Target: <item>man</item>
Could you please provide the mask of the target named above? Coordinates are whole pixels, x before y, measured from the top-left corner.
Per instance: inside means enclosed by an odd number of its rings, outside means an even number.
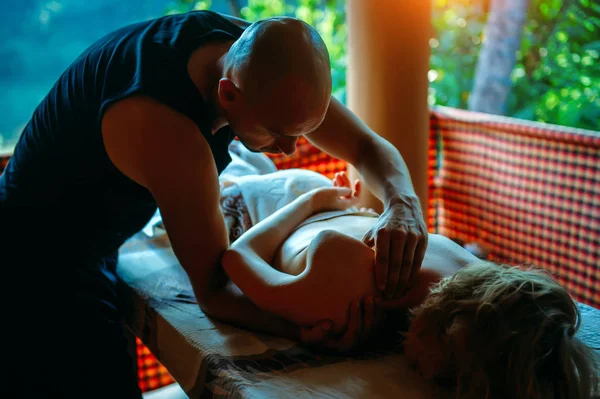
[[[16,306],[15,317],[27,332],[32,312],[53,327],[43,329],[55,340],[47,347],[49,355],[66,363],[74,386],[57,388],[57,367],[44,365],[32,388],[48,392],[55,387],[62,397],[72,390],[80,397],[105,393],[139,396],[132,373],[128,373],[115,288],[116,251],[126,239],[142,228],[159,206],[175,254],[191,280],[198,304],[211,317],[253,330],[298,339],[308,344],[331,343],[327,321],[311,328],[300,328],[261,311],[227,280],[219,261],[229,244],[219,202],[218,175],[230,161],[226,147],[236,135],[251,151],[294,153],[297,138],[303,136],[323,150],[356,166],[368,186],[384,202],[385,212],[366,239],[376,247],[376,277],[380,289],[389,295],[407,286],[418,272],[428,241],[418,201],[405,165],[397,150],[370,130],[331,95],[330,63],[325,45],[315,30],[297,19],[275,18],[251,24],[210,12],[192,12],[126,26],[94,43],[65,72],[33,114],[0,181],[0,216],[6,223],[2,250],[16,276],[35,288],[34,306]],[[370,302],[361,308],[353,308],[346,333],[337,339],[341,348],[351,347],[374,327],[374,305]],[[24,377],[24,354],[14,359],[15,382]],[[87,360],[83,349],[87,343],[95,358]],[[28,335],[16,334],[15,339],[23,344]]]

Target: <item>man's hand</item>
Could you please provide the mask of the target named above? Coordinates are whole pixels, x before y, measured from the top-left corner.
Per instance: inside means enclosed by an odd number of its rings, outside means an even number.
[[[363,242],[370,246],[375,245],[375,275],[377,286],[384,294],[389,300],[398,294],[402,294],[418,275],[428,243],[428,234],[424,223],[419,200],[416,196],[414,197],[405,196],[399,198],[390,204],[373,227],[363,236]]]
[[[301,341],[305,344],[312,346],[320,347],[338,352],[347,352],[367,341],[383,320],[384,313],[382,308],[379,303],[379,299],[368,297],[363,301],[355,300],[351,305],[349,311],[349,321],[346,331],[340,336],[335,336],[329,332],[332,324],[331,321],[324,321],[311,328],[303,328],[301,332]]]

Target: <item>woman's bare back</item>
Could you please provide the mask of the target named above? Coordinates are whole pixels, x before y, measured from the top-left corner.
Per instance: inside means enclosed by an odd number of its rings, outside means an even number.
[[[377,214],[367,216],[363,213],[338,211],[338,216],[297,225],[278,247],[273,257],[264,260],[279,271],[297,277],[292,285],[286,286],[284,296],[280,297],[277,306],[267,299],[263,305],[273,307],[272,311],[299,325],[311,326],[324,319],[331,319],[334,323],[334,330],[344,331],[350,305],[356,299],[363,299],[368,296],[382,296],[375,286],[373,265],[374,255],[373,249],[362,243],[361,238],[377,222]],[[254,223],[259,223],[283,207],[292,203],[302,194],[320,187],[332,187],[332,181],[317,173],[305,170],[285,170],[270,174],[238,178],[235,183],[244,199],[250,217]],[[417,302],[428,293],[429,285],[443,277],[451,275],[461,267],[477,259],[467,251],[443,236],[430,235],[429,243],[417,282],[408,293]],[[312,215],[309,220],[327,215]]]
[[[347,214],[330,219],[311,223],[300,227],[289,236],[277,252],[273,266],[282,272],[302,277],[303,288],[295,293],[299,296],[296,309],[292,310],[298,321],[330,319],[334,322],[334,329],[343,330],[347,320],[348,307],[353,300],[370,296],[377,297],[381,296],[375,285],[373,268],[374,256],[373,250],[361,241],[363,235],[378,221],[376,217]],[[444,277],[452,276],[458,269],[478,259],[446,237],[430,233],[429,243],[417,282],[406,295],[411,295],[414,299],[410,302],[419,302],[428,292],[429,286]]]

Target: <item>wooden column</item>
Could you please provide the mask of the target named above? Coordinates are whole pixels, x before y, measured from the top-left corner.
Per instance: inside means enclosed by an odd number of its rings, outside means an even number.
[[[421,200],[422,208],[426,214],[427,188],[427,152],[429,117],[427,100],[429,60],[430,53],[429,42],[431,35],[431,0],[347,0],[348,46],[348,107],[374,131],[392,143],[401,153],[409,169],[415,190]],[[365,190],[364,203],[378,210],[382,209],[381,203],[370,193]],[[353,179],[359,176],[356,170],[350,167],[350,175]]]

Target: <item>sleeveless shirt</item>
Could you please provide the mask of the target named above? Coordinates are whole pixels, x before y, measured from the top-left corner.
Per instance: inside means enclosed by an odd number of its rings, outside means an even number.
[[[216,13],[207,10],[163,17],[126,26],[103,37],[84,51],[62,75],[36,109],[21,135],[12,157],[0,178],[0,255],[17,251],[23,255],[40,247],[58,254],[63,254],[73,257],[92,261],[115,253],[121,244],[144,226],[155,212],[156,204],[150,192],[127,177],[112,164],[104,148],[101,131],[102,116],[110,105],[131,95],[143,95],[153,98],[191,119],[209,143],[219,174],[231,160],[227,149],[235,134],[227,127],[212,135],[204,101],[190,77],[187,68],[189,58],[193,51],[207,42],[235,40],[244,32],[242,28]],[[143,151],[142,147],[130,151]]]

